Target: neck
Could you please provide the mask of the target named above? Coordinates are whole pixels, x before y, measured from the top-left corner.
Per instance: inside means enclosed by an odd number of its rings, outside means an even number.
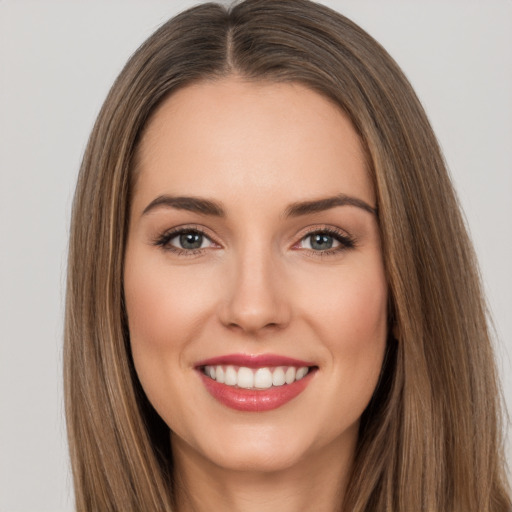
[[[291,466],[273,471],[240,470],[221,467],[208,460],[193,449],[173,436],[173,449],[175,472],[175,495],[178,512],[204,512],[214,510],[221,510],[227,512],[263,512],[279,510],[281,512],[337,512],[341,511],[345,492],[352,465],[355,441],[348,448],[346,442],[342,446],[329,444],[312,456],[306,456]]]

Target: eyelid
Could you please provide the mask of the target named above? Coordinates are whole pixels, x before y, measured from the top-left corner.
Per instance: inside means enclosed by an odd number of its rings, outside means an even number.
[[[326,225],[315,225],[302,229],[297,235],[298,241],[293,244],[292,249],[303,251],[307,252],[316,256],[322,256],[336,254],[356,247],[357,242],[356,238],[343,229],[334,226]],[[306,238],[316,234],[326,234],[333,237],[339,242],[339,246],[321,251],[312,249],[298,247],[301,242]]]
[[[152,240],[152,244],[160,247],[164,250],[178,254],[193,255],[200,253],[209,248],[185,249],[168,244],[173,239],[184,233],[196,233],[200,234],[209,240],[213,244],[219,248],[221,245],[210,232],[203,227],[198,225],[193,224],[191,225],[182,225],[171,228],[159,234]]]
[[[291,249],[309,253],[314,256],[323,256],[337,254],[356,247],[357,239],[346,231],[336,226],[321,224],[323,225],[314,225],[304,228],[294,237],[297,241],[292,245]],[[164,250],[180,255],[191,256],[199,254],[212,248],[222,248],[222,244],[216,240],[216,237],[211,234],[210,231],[202,226],[194,224],[176,226],[166,230],[159,234],[152,240],[152,244],[159,247]],[[184,233],[196,233],[200,234],[209,240],[213,245],[213,247],[205,247],[194,249],[185,249],[169,244],[172,239]],[[334,238],[339,244],[338,246],[323,250],[319,250],[304,248],[299,246],[305,238],[315,234],[326,234]]]

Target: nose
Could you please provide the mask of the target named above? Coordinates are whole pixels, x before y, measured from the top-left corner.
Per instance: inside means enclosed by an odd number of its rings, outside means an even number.
[[[251,254],[239,255],[229,269],[229,276],[219,309],[219,318],[222,324],[228,328],[255,335],[272,330],[279,330],[285,328],[289,323],[291,315],[291,306],[287,296],[283,275],[270,251],[261,250],[257,252],[247,251]]]

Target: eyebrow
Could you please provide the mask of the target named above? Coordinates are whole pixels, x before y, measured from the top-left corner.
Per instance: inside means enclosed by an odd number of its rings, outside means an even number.
[[[144,215],[157,208],[163,206],[181,210],[185,210],[201,214],[219,217],[223,217],[225,214],[224,210],[220,204],[212,200],[194,197],[160,195],[147,205],[142,214]]]
[[[163,206],[180,210],[184,210],[206,215],[218,217],[225,217],[225,211],[221,204],[213,200],[195,197],[185,196],[179,196],[161,195],[149,203],[143,211],[142,216],[153,210]],[[340,206],[354,206],[359,208],[372,214],[377,215],[377,209],[371,206],[363,200],[343,194],[339,194],[335,196],[315,200],[291,203],[283,213],[285,218],[302,216],[327,210]]]
[[[339,194],[335,196],[316,200],[292,203],[285,211],[285,217],[295,217],[320,212],[339,206],[352,206],[357,207],[374,215],[377,215],[377,209],[371,206],[363,200],[343,194]]]

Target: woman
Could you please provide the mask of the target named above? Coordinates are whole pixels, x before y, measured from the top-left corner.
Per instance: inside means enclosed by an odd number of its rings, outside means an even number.
[[[284,510],[503,511],[511,509],[501,454],[498,389],[476,264],[436,140],[418,100],[398,67],[378,44],[353,23],[325,7],[305,1],[247,0],[227,10],[212,3],[196,7],[167,22],[131,58],[107,97],[86,150],[74,203],[68,279],[65,367],[67,420],[78,510]]]

